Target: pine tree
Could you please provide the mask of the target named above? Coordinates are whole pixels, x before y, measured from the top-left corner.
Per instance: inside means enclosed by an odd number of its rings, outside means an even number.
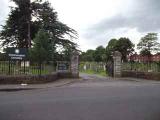
[[[77,45],[70,40],[65,37],[68,36],[67,38],[77,38],[77,32],[71,28],[64,24],[58,20],[57,12],[53,9],[48,1],[42,2],[42,0],[36,0],[32,2],[29,0],[12,0],[16,5],[16,7],[11,7],[11,11],[9,15],[5,25],[2,26],[2,30],[0,32],[0,37],[2,44],[2,46],[14,46],[18,47],[25,48],[31,47],[31,42],[33,45],[33,40],[37,32],[41,29],[43,29],[48,32],[49,35],[51,39],[53,47],[57,45],[61,45],[63,46],[67,44],[67,45],[71,46],[75,46]]]
[[[49,34],[43,30],[40,30],[36,35],[36,36],[33,41],[34,41],[33,49],[32,47],[30,50],[30,59],[34,61],[38,61],[41,62],[50,60],[52,55],[52,45],[50,43]]]

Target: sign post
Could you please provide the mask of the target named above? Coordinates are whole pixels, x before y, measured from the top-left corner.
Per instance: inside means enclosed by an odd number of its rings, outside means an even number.
[[[7,53],[9,61],[9,67],[8,71],[9,69],[8,74],[10,75],[12,71],[11,67],[12,69],[12,61],[24,61],[24,74],[26,70],[25,69],[26,64],[25,66],[25,60],[27,60],[27,49],[25,48],[18,48],[10,47],[12,48],[7,48]]]
[[[7,51],[8,56],[10,60],[25,60],[27,57],[27,49],[25,48],[8,48]]]
[[[69,72],[69,67],[70,67],[68,62],[64,61],[57,61],[57,71],[61,73],[65,72]]]

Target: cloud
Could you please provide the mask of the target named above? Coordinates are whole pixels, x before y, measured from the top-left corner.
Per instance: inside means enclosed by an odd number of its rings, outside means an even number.
[[[159,12],[160,4],[160,0],[100,0],[102,1],[96,0],[77,0],[75,3],[75,0],[69,0],[66,2],[63,0],[49,0],[52,4],[55,9],[58,13],[60,20],[78,31],[80,37],[78,42],[80,46],[83,50],[86,50],[91,48],[95,48],[99,45],[103,45],[106,46],[108,40],[112,39],[110,38],[129,37],[134,43],[138,43],[137,42],[141,36],[148,32],[160,32],[160,16]],[[0,0],[1,7],[0,8],[0,25],[3,25],[6,19],[9,12],[9,8],[8,6],[10,5],[9,1],[11,0]]]
[[[134,0],[133,4],[131,6],[127,7],[127,11],[126,9],[122,10],[119,10],[120,12],[113,16],[109,18],[104,19],[97,23],[87,28],[85,33],[83,35],[84,38],[89,39],[94,39],[94,41],[93,42],[98,40],[99,39],[104,39],[116,36],[122,34],[120,35],[124,35],[124,33],[127,33],[132,30],[137,30],[135,31],[140,33],[155,32],[159,32],[160,30],[160,13],[159,15],[160,1],[158,0]]]
[[[9,12],[9,6],[8,8],[9,4],[9,0],[1,0],[0,3],[1,4],[0,11],[0,25],[4,24],[5,21]]]

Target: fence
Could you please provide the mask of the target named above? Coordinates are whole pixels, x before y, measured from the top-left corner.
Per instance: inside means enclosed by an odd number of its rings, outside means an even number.
[[[45,62],[41,64],[37,63],[39,62],[22,61],[0,61],[0,75],[40,75],[49,74],[55,72],[56,68],[55,70],[56,66],[54,62]]]
[[[105,68],[106,64],[102,62],[81,62],[79,68],[81,73],[82,72],[88,73],[92,73],[97,74],[95,73],[106,75],[106,66]]]
[[[137,62],[130,62],[126,63],[122,63],[122,70],[130,71],[145,72],[160,72],[160,62],[147,62],[149,63],[145,62],[147,63]]]

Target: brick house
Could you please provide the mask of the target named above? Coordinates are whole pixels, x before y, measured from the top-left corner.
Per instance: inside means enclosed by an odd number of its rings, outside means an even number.
[[[141,62],[148,62],[148,61],[152,62],[156,62],[160,61],[160,53],[156,54],[150,56],[146,56],[135,54],[128,56],[128,61],[132,61]]]

